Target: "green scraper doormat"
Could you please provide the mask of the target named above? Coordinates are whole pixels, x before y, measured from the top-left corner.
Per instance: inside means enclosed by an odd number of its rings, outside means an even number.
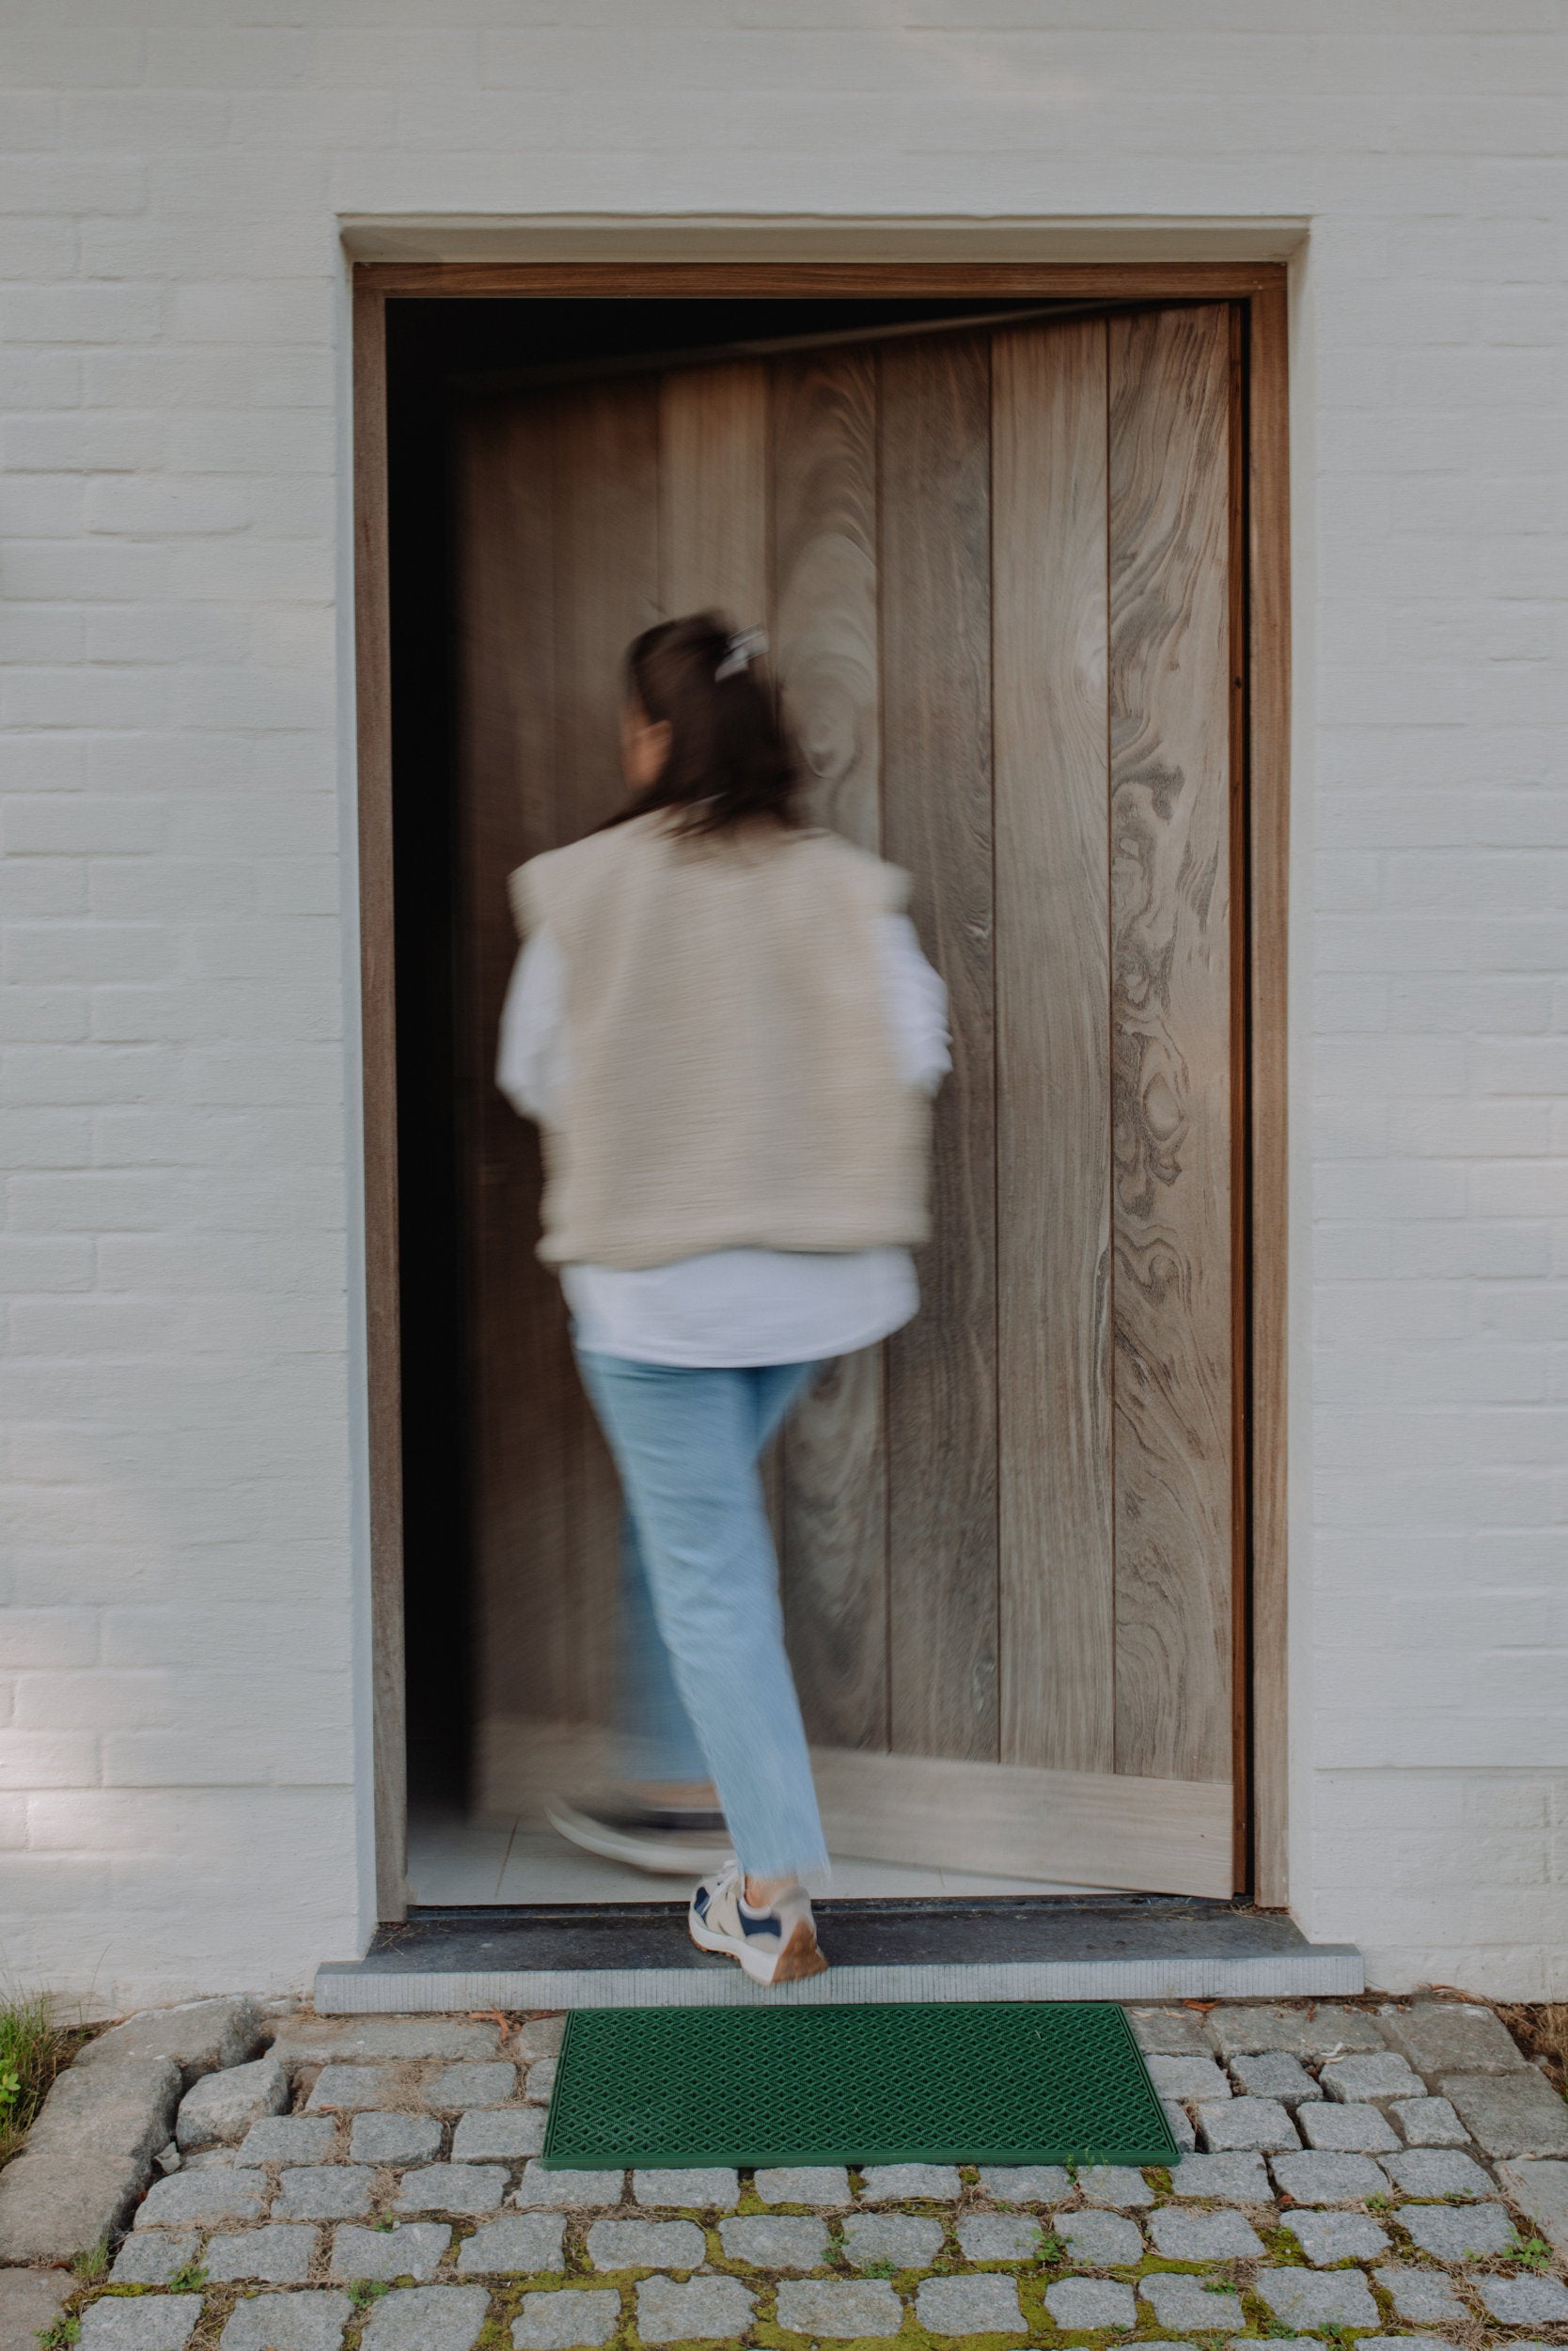
[[[541,2157],[544,2170],[886,2163],[1173,2163],[1178,2150],[1124,2013],[1114,2003],[997,2003],[574,2012],[568,2020]]]

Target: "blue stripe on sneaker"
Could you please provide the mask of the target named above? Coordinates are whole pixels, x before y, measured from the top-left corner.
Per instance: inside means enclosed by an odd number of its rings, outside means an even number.
[[[754,1918],[748,1915],[743,1904],[737,1903],[737,1912],[745,1936],[756,1936],[772,1934],[781,1938],[782,1934],[781,1920],[777,1915],[770,1913],[761,1918]]]
[[[699,1885],[693,1897],[692,1907],[698,1918],[705,1920],[708,1910],[710,1896],[706,1886]]]

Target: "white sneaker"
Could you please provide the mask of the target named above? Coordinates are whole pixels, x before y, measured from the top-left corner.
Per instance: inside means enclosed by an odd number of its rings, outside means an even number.
[[[725,1953],[734,1958],[748,1976],[764,1984],[799,1980],[823,1971],[829,1964],[818,1948],[809,1897],[797,1885],[764,1909],[755,1910],[744,1900],[744,1877],[737,1861],[730,1859],[715,1877],[702,1881],[696,1889],[687,1915],[692,1940],[703,1951]]]
[[[729,1854],[729,1841],[722,1811],[693,1807],[653,1807],[635,1795],[611,1790],[593,1796],[558,1797],[547,1808],[547,1818],[558,1833],[580,1848],[653,1873],[684,1876],[722,1863]]]

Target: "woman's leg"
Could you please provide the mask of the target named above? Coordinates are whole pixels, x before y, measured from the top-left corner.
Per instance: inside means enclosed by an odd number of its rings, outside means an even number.
[[[635,1519],[626,1509],[621,1528],[621,1605],[616,1678],[616,1715],[619,1769],[624,1779],[668,1792],[678,1787],[689,1790],[694,1802],[709,1779],[703,1750],[677,1687],[672,1662],[659,1628]]]
[[[702,1748],[676,1686],[673,1665],[658,1625],[635,1520],[630,1511],[624,1512],[621,1533],[621,1601],[616,1690],[616,1719],[622,1778],[646,1787],[656,1783],[666,1793],[677,1788],[713,1803]],[[815,1367],[789,1364],[758,1368],[750,1371],[757,1458],[765,1450]]]
[[[760,1879],[823,1873],[826,1858],[800,1715],[785,1652],[776,1568],[756,1462],[770,1405],[787,1406],[792,1385],[780,1366],[766,1377],[756,1370],[674,1368],[585,1354],[580,1359],[584,1377],[616,1459],[641,1550],[657,1624],[672,1662],[675,1685],[699,1739],[743,1867]]]
[[[751,1382],[756,1431],[756,1456],[760,1458],[819,1367],[813,1363],[754,1367],[747,1372]]]

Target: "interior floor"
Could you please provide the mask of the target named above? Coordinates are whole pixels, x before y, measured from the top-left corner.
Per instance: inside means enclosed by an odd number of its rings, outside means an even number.
[[[410,1819],[408,1863],[411,1903],[424,1906],[666,1903],[683,1896],[685,1881],[649,1873],[583,1852],[534,1819],[468,1817],[458,1810],[416,1810]],[[946,1899],[1078,1894],[1094,1889],[1031,1879],[996,1877],[949,1870],[918,1868],[847,1857],[835,1860],[831,1891],[836,1898]]]

